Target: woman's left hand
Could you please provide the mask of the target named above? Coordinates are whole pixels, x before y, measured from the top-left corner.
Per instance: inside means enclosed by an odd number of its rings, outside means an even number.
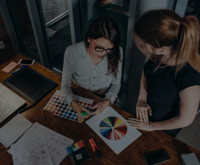
[[[93,106],[92,106],[91,110],[92,109],[98,108],[91,114],[94,115],[96,114],[99,115],[103,112],[103,110],[109,106],[110,102],[110,100],[108,99],[104,100],[103,102],[99,102]]]
[[[152,131],[152,130],[149,125],[149,122],[140,122],[142,121],[135,118],[129,118],[125,121],[129,122],[127,123],[134,128],[147,131]]]

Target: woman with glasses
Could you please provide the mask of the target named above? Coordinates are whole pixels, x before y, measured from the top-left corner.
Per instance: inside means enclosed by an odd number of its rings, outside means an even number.
[[[133,37],[136,44],[143,54],[147,56],[148,60],[144,67],[141,78],[140,89],[138,100],[136,107],[136,115],[137,119],[132,118],[127,121],[135,128],[149,131],[162,130],[166,133],[172,136],[176,136],[180,132],[181,128],[185,127],[191,124],[196,116],[200,98],[200,58],[198,50],[199,44],[199,30],[200,28],[198,20],[195,16],[186,16],[182,18],[173,11],[165,9],[160,10],[153,10],[149,11],[143,15],[136,22],[133,31]]]
[[[64,62],[62,76],[61,91],[64,96],[67,103],[72,106],[77,113],[79,119],[87,118],[91,115],[84,116],[80,115],[82,111],[86,111],[89,115],[90,113],[88,110],[74,101],[73,94],[71,90],[71,81],[83,88],[92,92],[103,98],[103,101],[98,103],[91,108],[96,109],[92,114],[92,115],[96,114],[98,115],[102,113],[105,108],[114,102],[120,89],[121,83],[122,57],[122,50],[120,46],[120,34],[118,26],[112,19],[105,17],[101,17],[96,20],[91,24],[86,33],[85,37],[84,42],[77,43],[70,46],[66,49],[64,57]]]

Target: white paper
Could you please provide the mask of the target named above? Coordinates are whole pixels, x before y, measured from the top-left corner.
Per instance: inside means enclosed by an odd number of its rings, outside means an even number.
[[[11,145],[11,149],[9,151],[15,159],[17,158],[20,162],[21,165],[30,165],[34,164],[41,165],[53,165],[53,164],[48,148],[43,134],[41,133],[36,129],[32,127],[15,143],[16,144]]]
[[[55,165],[59,165],[68,154],[67,153],[65,148],[63,147],[59,147],[55,142],[48,138],[46,138],[46,140],[48,147],[52,160],[54,164]]]
[[[10,120],[7,124],[0,129],[0,140],[4,142],[2,144],[6,146],[7,147],[8,147],[13,143],[21,136],[22,136],[25,131],[30,127],[31,127],[32,123],[29,121],[24,117],[20,114],[17,114],[14,118]]]
[[[16,165],[21,165],[19,159],[15,157],[15,159],[12,155],[13,160],[13,164]]]
[[[75,141],[71,139],[59,134],[44,126],[36,122],[37,123],[34,123],[33,127],[39,131],[44,134],[48,147],[50,153],[53,161],[54,165],[59,165],[66,156],[68,155],[66,151],[66,148],[71,146],[74,142]]]
[[[88,120],[86,122],[101,139],[117,154],[118,154],[134,141],[138,138],[141,134],[138,130],[130,126],[123,117],[119,114],[112,108],[109,106],[100,114],[102,115],[96,115]],[[101,134],[99,130],[99,126],[102,120],[108,117],[117,117],[121,119],[125,122],[127,127],[127,131],[126,135],[122,138],[118,140],[110,140],[106,138]]]
[[[200,163],[197,158],[195,154],[196,153],[190,153],[186,154],[182,154],[181,156],[185,164],[186,165],[200,165]]]

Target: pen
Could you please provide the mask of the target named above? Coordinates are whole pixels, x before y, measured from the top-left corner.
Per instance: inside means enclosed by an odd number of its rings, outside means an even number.
[[[90,144],[93,150],[97,157],[98,158],[102,157],[100,152],[93,139],[91,139],[93,138],[89,139]]]
[[[20,110],[16,112],[20,114],[35,106],[37,104],[35,103],[21,110]],[[25,107],[27,105],[26,103]]]
[[[25,66],[27,65],[24,65],[22,66],[10,74],[12,75],[18,71]]]

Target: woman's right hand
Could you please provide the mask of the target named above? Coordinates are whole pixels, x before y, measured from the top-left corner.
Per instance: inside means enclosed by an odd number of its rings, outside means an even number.
[[[77,115],[79,120],[87,118],[91,116],[90,113],[91,112],[84,107],[79,104],[75,101],[72,101],[72,105],[71,103],[73,109],[77,112]],[[81,112],[85,111],[90,115],[84,116],[83,115],[82,117]]]
[[[152,112],[151,108],[148,104],[146,100],[138,100],[138,101],[136,105],[136,118],[141,120],[141,122],[149,122],[148,112],[152,117]]]

